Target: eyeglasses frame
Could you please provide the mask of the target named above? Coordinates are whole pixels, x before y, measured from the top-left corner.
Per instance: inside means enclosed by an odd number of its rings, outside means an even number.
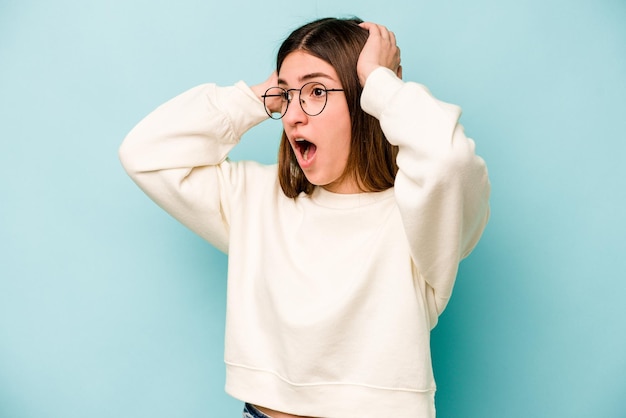
[[[266,112],[271,119],[278,120],[282,119],[286,115],[288,108],[294,97],[291,93],[293,91],[298,91],[299,100],[298,101],[302,110],[307,115],[313,117],[318,115],[322,113],[326,106],[328,102],[328,98],[326,95],[324,105],[318,113],[311,114],[306,111],[302,105],[302,101],[300,97],[302,89],[311,84],[317,84],[321,86],[326,93],[331,92],[335,92],[344,91],[344,89],[328,89],[323,83],[312,81],[304,84],[298,89],[294,88],[290,89],[285,89],[279,86],[273,87],[268,88],[265,93],[261,96],[264,102],[264,108]],[[273,95],[266,94],[271,90],[276,88],[280,89],[284,91],[287,97],[287,104],[285,108],[284,112],[282,112],[278,118],[274,117],[270,111],[266,103],[267,97],[279,97],[282,95],[276,94],[271,94]]]

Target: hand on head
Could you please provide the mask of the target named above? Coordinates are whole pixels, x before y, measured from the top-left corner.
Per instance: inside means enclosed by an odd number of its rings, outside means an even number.
[[[278,86],[278,76],[275,70],[269,77],[268,79],[261,83],[250,87],[251,89],[260,100],[263,101],[263,96],[270,87],[274,87]],[[279,111],[281,106],[281,101],[277,98],[272,102],[271,100],[267,102],[271,110]]]
[[[358,25],[369,32],[368,38],[363,48],[360,53],[357,63],[357,72],[360,84],[364,86],[366,80],[372,71],[382,66],[390,69],[395,72],[398,77],[402,78],[402,71],[400,51],[396,43],[396,39],[395,34],[384,26],[369,22],[363,22]],[[277,86],[277,74],[275,71],[266,81],[252,87],[252,89],[262,102],[263,96],[268,88]],[[281,106],[281,101],[277,98],[273,103],[271,99],[266,103],[271,110],[279,111]]]
[[[370,73],[379,67],[385,67],[390,69],[396,73],[398,77],[402,78],[402,71],[400,51],[396,43],[396,38],[394,33],[390,31],[384,26],[369,22],[364,22],[358,25],[369,31],[369,37],[359,57],[357,64],[357,72],[361,85],[364,86],[366,80]]]

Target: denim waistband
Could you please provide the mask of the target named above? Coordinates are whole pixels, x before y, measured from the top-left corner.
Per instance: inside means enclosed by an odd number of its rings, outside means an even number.
[[[271,418],[271,417],[265,414],[256,408],[252,405],[248,403],[245,403],[245,404],[242,417],[245,418]]]

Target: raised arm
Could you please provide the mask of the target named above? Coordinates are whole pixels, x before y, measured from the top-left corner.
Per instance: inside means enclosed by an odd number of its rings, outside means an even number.
[[[253,90],[240,81],[232,87],[219,87],[213,84],[207,84],[196,87],[172,99],[159,107],[142,120],[126,137],[119,150],[120,159],[126,171],[145,193],[164,209],[192,230],[225,252],[228,242],[228,195],[227,186],[231,180],[230,165],[226,159],[228,153],[239,141],[245,131],[267,118],[261,102]]]
[[[377,25],[363,24],[370,32],[370,37],[362,53],[358,68],[365,82],[362,103],[363,109],[379,119],[383,130],[389,142],[399,147],[397,161],[399,169],[395,183],[396,198],[417,270],[432,290],[431,298],[437,314],[441,313],[448,302],[456,276],[460,260],[468,255],[477,243],[488,220],[490,187],[485,163],[475,152],[475,143],[465,136],[463,128],[459,123],[461,108],[436,100],[423,85],[411,82],[404,82],[397,77],[401,74],[399,55],[393,34]]]

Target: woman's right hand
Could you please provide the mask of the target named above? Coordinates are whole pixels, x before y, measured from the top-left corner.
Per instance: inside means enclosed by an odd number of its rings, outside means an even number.
[[[263,97],[262,97],[269,88],[278,86],[278,78],[277,73],[275,70],[269,77],[269,78],[262,83],[250,87],[252,90],[262,103],[264,101]],[[275,98],[267,101],[268,108],[272,111],[280,112],[281,108],[281,103],[279,99]]]

